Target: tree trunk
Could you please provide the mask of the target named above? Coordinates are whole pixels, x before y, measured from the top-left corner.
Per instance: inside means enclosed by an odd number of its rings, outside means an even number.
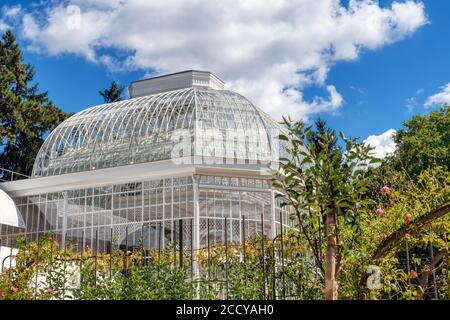
[[[333,213],[328,213],[326,216],[327,247],[326,264],[326,271],[325,284],[326,288],[325,297],[326,300],[336,300],[338,296],[338,288],[336,278],[336,261],[337,249],[336,226],[336,215]]]

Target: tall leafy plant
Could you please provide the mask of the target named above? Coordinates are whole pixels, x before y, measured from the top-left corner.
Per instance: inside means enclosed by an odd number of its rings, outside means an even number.
[[[341,234],[341,228],[350,228],[354,230],[352,234],[356,235],[358,231],[358,213],[361,207],[373,202],[364,197],[367,190],[366,167],[379,161],[371,155],[372,148],[351,138],[346,138],[343,133],[336,135],[335,131],[327,128],[325,123],[319,119],[316,123],[316,130],[311,126],[307,126],[301,121],[294,122],[289,118],[284,118],[283,122],[288,130],[287,134],[280,134],[279,139],[287,142],[286,152],[288,156],[280,158],[280,165],[274,187],[278,189],[277,197],[282,200],[283,205],[291,207],[296,215],[301,231],[312,252],[316,266],[322,276],[325,283],[325,299],[338,299],[338,287],[337,278],[346,255],[350,252],[353,239],[342,239]]]

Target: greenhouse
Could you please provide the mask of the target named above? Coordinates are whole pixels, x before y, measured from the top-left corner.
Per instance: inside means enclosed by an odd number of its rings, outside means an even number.
[[[17,238],[24,236],[31,241],[51,232],[63,246],[67,243],[78,244],[80,248],[88,246],[102,252],[109,252],[114,242],[126,249],[142,246],[149,249],[177,243],[185,248],[195,250],[211,244],[227,241],[237,243],[262,233],[273,239],[282,224],[289,225],[288,212],[277,202],[271,183],[279,155],[283,148],[276,136],[285,129],[239,93],[224,89],[224,82],[211,73],[191,70],[134,82],[129,87],[130,99],[88,108],[72,116],[62,123],[49,135],[38,153],[31,178],[3,183],[0,186],[15,203],[20,222],[15,225],[0,224],[0,236],[2,248],[13,247]]]

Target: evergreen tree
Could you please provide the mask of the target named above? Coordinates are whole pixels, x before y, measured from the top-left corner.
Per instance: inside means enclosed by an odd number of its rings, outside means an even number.
[[[103,98],[105,103],[110,103],[117,102],[122,100],[122,95],[124,90],[124,86],[119,86],[116,81],[113,81],[108,88],[103,89],[105,90],[99,91],[99,93]]]
[[[68,116],[63,111],[54,106],[47,96],[47,92],[39,92],[37,83],[32,84],[35,74],[34,68],[29,64],[24,64],[22,53],[12,32],[7,30],[0,40],[0,136],[1,140],[0,155],[0,167],[24,174],[30,175],[32,170],[35,157],[46,135]],[[7,179],[7,173],[0,173],[0,178]]]
[[[326,121],[320,118],[318,118],[315,122],[316,131],[312,131],[311,139],[310,137],[309,142],[313,143],[319,152],[325,147],[328,149],[328,150],[332,150],[336,147],[337,141],[337,137],[336,132],[332,129],[328,127]],[[323,145],[327,141],[326,146]]]

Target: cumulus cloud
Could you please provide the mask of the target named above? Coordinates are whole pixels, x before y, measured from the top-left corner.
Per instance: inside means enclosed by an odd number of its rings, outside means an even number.
[[[20,14],[22,9],[20,5],[15,5],[17,6],[4,6],[2,9],[2,15],[5,17],[9,18],[13,18],[19,15]]]
[[[441,92],[438,93],[432,96],[428,97],[425,103],[425,107],[431,107],[437,105],[450,105],[450,83],[447,84],[447,85],[442,88]]]
[[[327,75],[333,64],[339,61],[357,59],[363,50],[374,50],[410,35],[427,22],[423,3],[411,0],[393,3],[389,6],[382,6],[376,0],[350,0],[346,6],[338,0],[274,0],[270,1],[248,0],[244,1],[234,0],[209,1],[155,0],[150,1],[138,0],[74,0],[70,1],[52,1],[44,8],[36,8],[31,12],[24,13],[19,27],[28,41],[30,50],[52,55],[68,53],[82,56],[91,61],[102,63],[113,70],[143,70],[147,72],[161,73],[192,69],[206,69],[214,72],[227,82],[229,88],[240,91],[273,116],[290,113],[294,117],[305,118],[319,112],[334,112],[342,106],[344,100],[335,87],[327,82]],[[310,85],[322,86],[327,93],[326,97],[304,98],[303,89]]]
[[[0,19],[0,31],[3,31],[1,32],[5,31],[10,28],[8,24],[7,24],[3,21]]]
[[[22,12],[22,9],[20,5],[13,6],[9,6],[5,5],[0,10],[0,32],[4,32],[12,27],[8,21],[16,19],[17,16],[19,19]]]
[[[397,132],[393,129],[390,129],[385,132],[379,135],[371,135],[363,142],[375,148],[372,152],[373,156],[381,159],[394,152],[396,148],[396,145],[393,139],[393,135]]]

